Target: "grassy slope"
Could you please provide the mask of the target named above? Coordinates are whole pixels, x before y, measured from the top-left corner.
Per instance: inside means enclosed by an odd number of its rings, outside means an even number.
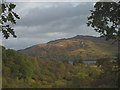
[[[66,56],[76,56],[78,55],[82,57],[82,59],[93,59],[109,56],[109,57],[117,54],[117,46],[113,44],[110,44],[112,43],[104,40],[103,40],[95,38],[96,39],[91,38],[87,40],[88,39],[80,39],[76,38],[73,38],[69,39],[55,41],[50,43],[37,45],[24,50],[20,50],[20,52],[27,54],[31,56],[44,56],[48,57],[48,56],[56,58],[53,56],[59,56],[59,57],[61,56],[62,58],[63,54]]]

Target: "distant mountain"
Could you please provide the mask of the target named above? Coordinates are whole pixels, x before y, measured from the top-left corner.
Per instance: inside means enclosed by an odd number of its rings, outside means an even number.
[[[70,38],[68,38],[60,39],[48,42],[48,43],[36,45],[22,50],[19,50],[19,52],[26,54],[30,56],[41,57],[39,58],[45,59],[61,61],[62,60],[75,60],[79,59],[86,60],[91,59],[95,60],[99,58],[107,57],[111,57],[117,54],[117,49],[118,51],[117,44],[118,43],[112,44],[113,41],[112,40],[108,41],[106,41],[104,37],[99,37],[87,36],[77,35],[77,36]]]

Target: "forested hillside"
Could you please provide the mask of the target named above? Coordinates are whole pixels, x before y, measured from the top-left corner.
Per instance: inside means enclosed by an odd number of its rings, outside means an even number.
[[[4,48],[6,47],[2,47],[2,56],[3,54],[2,61],[2,75],[3,73],[2,80],[2,84],[3,88],[32,88],[30,87],[35,88],[78,88],[97,87],[117,87],[118,81],[117,65],[116,60],[118,59],[113,60],[109,58],[98,59],[96,64],[86,64],[80,63],[72,64],[74,65],[64,62],[65,63],[59,62],[53,62],[49,60],[44,60],[39,58],[33,57],[28,56],[15,51],[16,50],[8,49]]]

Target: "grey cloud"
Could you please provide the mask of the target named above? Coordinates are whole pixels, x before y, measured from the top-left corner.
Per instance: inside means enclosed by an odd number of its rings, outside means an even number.
[[[37,26],[39,25],[35,26],[21,26],[23,27],[19,26],[15,26],[17,27],[14,29],[18,30],[16,31],[18,36],[23,37],[33,36],[34,38],[36,35],[39,36],[41,34],[52,32],[61,32],[65,33],[63,32],[68,33],[75,33],[75,31],[76,31],[80,32],[82,28],[80,29],[76,29],[79,27],[84,24],[87,25],[85,24],[86,22],[85,18],[87,17],[82,16],[81,17],[77,17],[67,18],[63,20],[64,19],[58,20],[57,20],[46,25],[41,25]]]
[[[39,8],[35,7],[37,8],[28,9],[30,10],[26,12],[29,12],[23,17],[20,18],[22,19],[18,21],[18,25],[33,26],[35,25],[36,27],[36,25],[45,24],[53,22],[57,20],[68,18],[70,18],[76,16],[85,15],[87,14],[88,16],[89,12],[89,8],[92,8],[92,4],[90,3],[84,4],[86,5],[82,4],[84,5],[81,4],[75,7],[74,7],[70,4],[68,3],[64,4],[60,3],[62,4],[56,4],[56,7],[52,6],[54,7],[46,8],[42,8],[44,9]],[[27,11],[22,12],[24,13]]]
[[[22,4],[18,4],[17,9],[19,11],[15,11],[18,12],[20,14],[21,18],[22,19],[18,20],[16,25],[14,25],[14,27],[17,37],[16,39],[12,38],[8,38],[10,39],[8,40],[3,39],[3,45],[4,45],[9,48],[20,49],[28,47],[36,44],[45,43],[51,40],[53,40],[63,38],[67,38],[72,37],[76,35],[98,35],[94,30],[86,25],[87,20],[87,16],[90,14],[89,10],[93,8],[92,5],[92,3],[77,3],[77,5],[73,3],[72,4],[70,3],[34,3],[32,7],[30,5],[32,4],[24,3],[20,3]],[[20,11],[18,9],[22,7],[23,7]]]

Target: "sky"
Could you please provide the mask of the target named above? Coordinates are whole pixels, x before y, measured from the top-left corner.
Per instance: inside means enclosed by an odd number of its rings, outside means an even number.
[[[18,13],[21,19],[19,20],[17,20],[17,24],[12,26],[14,29],[17,36],[17,38],[13,38],[12,36],[8,39],[6,39],[2,38],[2,45],[6,47],[7,48],[9,48],[17,50],[24,49],[31,46],[38,44],[46,43],[52,40],[60,39],[65,38],[69,38],[73,37],[77,35],[84,35],[95,36],[99,36],[99,33],[95,32],[93,28],[89,27],[87,27],[87,17],[90,16],[90,10],[94,9],[93,8],[93,4],[95,3],[89,2],[91,3],[86,2],[82,2],[76,3],[70,2],[72,3],[65,2],[59,3],[61,2],[54,2],[50,3],[46,2],[41,3],[41,2],[18,2],[14,3],[16,4],[15,12]],[[0,34],[1,36],[1,32]]]

